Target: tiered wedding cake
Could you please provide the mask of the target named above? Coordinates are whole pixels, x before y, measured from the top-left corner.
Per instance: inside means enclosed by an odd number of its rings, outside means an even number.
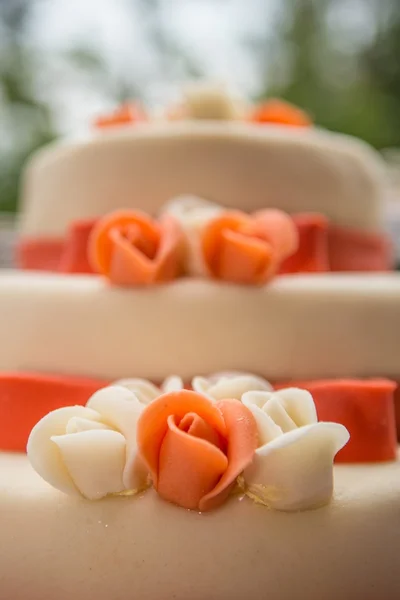
[[[363,142],[316,128],[302,111],[275,100],[258,107],[245,106],[216,89],[193,89],[162,118],[151,117],[137,106],[125,106],[113,115],[100,119],[87,139],[48,146],[31,160],[25,174],[18,254],[21,270],[0,275],[0,319],[3,341],[0,352],[0,591],[1,599],[186,600],[283,599],[399,598],[400,582],[397,572],[400,541],[400,465],[397,457],[395,391],[400,375],[400,276],[393,273],[390,246],[381,229],[383,177],[379,158]]]

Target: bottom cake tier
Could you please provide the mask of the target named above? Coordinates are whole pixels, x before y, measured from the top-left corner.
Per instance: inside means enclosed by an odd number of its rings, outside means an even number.
[[[399,557],[400,539],[400,461],[374,465],[334,466],[335,496],[329,505],[319,509],[298,513],[277,512],[256,504],[246,497],[232,497],[221,509],[205,514],[184,510],[161,500],[152,489],[134,498],[109,498],[95,503],[67,496],[53,489],[36,475],[24,454],[1,453],[0,458],[0,596],[2,600],[41,600],[53,598],[60,600],[131,600],[227,600],[265,598],[269,600],[285,600],[295,598],[334,600],[338,598],[370,600],[394,600],[400,597]]]

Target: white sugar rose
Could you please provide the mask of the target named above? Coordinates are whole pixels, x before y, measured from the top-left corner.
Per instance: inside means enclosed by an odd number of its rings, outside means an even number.
[[[268,392],[273,390],[272,386],[264,379],[248,373],[230,372],[225,373],[217,373],[207,378],[201,377],[195,377],[192,381],[192,386],[193,390],[206,396],[210,399],[216,401],[229,398],[234,399],[241,400],[244,393],[252,391],[263,391]]]
[[[169,118],[176,119],[205,120],[224,120],[243,120],[248,111],[245,101],[241,97],[231,93],[224,85],[201,82],[197,82],[189,85],[183,89],[183,99],[177,106],[173,106],[169,113]]]
[[[95,393],[89,400],[86,407],[76,406],[58,409],[45,416],[33,429],[28,440],[27,451],[28,457],[33,467],[42,478],[54,487],[68,494],[79,494],[91,500],[99,499],[109,494],[127,491],[136,492],[146,487],[147,473],[137,454],[136,437],[136,427],[138,419],[146,405],[133,392],[123,386],[110,386]]]
[[[173,375],[174,376],[167,377],[159,387],[155,385],[148,380],[140,378],[128,378],[119,380],[113,383],[114,386],[121,386],[131,391],[144,406],[148,404],[157,398],[162,394],[182,390],[184,387],[183,382],[181,378]]]
[[[327,422],[318,422],[315,405],[311,393],[293,387],[276,392],[248,392],[243,395],[242,402],[250,409],[257,421],[259,436],[259,445],[252,463],[244,472],[244,479],[248,494],[255,500],[275,509],[287,511],[305,510],[321,506],[329,502],[333,492],[333,461],[336,454],[349,440],[349,433],[343,425]]]
[[[223,211],[221,206],[195,196],[180,196],[167,203],[162,212],[169,214],[176,218],[180,225],[184,233],[185,239],[185,270],[189,275],[196,276],[205,276],[208,272],[203,257],[201,249],[201,235],[206,225]]]

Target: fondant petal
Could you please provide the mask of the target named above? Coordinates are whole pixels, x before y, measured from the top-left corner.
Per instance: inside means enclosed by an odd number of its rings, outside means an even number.
[[[51,436],[64,435],[69,421],[76,417],[96,421],[101,421],[100,414],[94,410],[80,406],[72,406],[58,409],[50,413],[40,420],[32,430],[28,440],[27,449],[27,454],[31,464],[35,471],[46,481],[55,488],[67,493],[78,493],[77,489],[66,467],[65,466],[58,448],[51,440]]]
[[[130,379],[123,379],[115,381],[112,385],[115,386],[120,386],[126,388],[134,394],[142,404],[146,405],[152,401],[160,395],[160,389],[148,380],[139,378],[132,378]]]
[[[101,389],[88,400],[87,407],[95,410],[100,413],[102,422],[108,425],[122,433],[126,439],[128,444],[134,439],[135,441],[137,420],[144,409],[144,405],[140,402],[136,395],[126,388],[121,386],[112,386]]]
[[[263,378],[248,374],[238,374],[236,375],[222,375],[215,378],[212,376],[209,378],[195,377],[192,382],[192,386],[195,391],[205,394],[211,399],[216,401],[224,399],[235,399],[240,400],[245,393],[251,390],[263,390],[267,391],[272,390],[272,386]]]
[[[317,423],[318,419],[315,404],[312,395],[307,390],[296,388],[285,388],[273,394],[273,398],[277,398],[297,427],[299,427],[313,423]]]
[[[70,434],[97,429],[109,430],[110,427],[100,422],[80,417],[73,417],[68,421],[65,432],[66,434]]]
[[[258,438],[259,446],[263,446],[277,437],[283,434],[282,429],[275,423],[273,419],[260,408],[257,404],[249,402],[243,402],[248,408],[252,413],[256,421],[258,430]]]
[[[228,459],[222,451],[209,441],[182,431],[177,425],[178,419],[171,415],[168,419],[168,429],[163,439],[160,450],[158,480],[156,488],[161,497],[182,507],[198,511],[203,495],[214,488],[228,467]]]
[[[291,217],[284,212],[276,209],[268,209],[258,212],[253,215],[255,223],[255,231],[256,235],[270,244],[273,249],[278,261],[281,262],[296,252],[299,245],[299,236],[296,225]]]
[[[333,490],[333,459],[337,452],[347,443],[349,436],[347,429],[340,424],[320,422],[301,427],[279,437],[267,444],[257,449],[253,461],[244,472],[244,477],[248,490],[248,494],[255,500],[272,508],[287,511],[292,511],[310,509],[326,504],[330,501]]]
[[[167,377],[163,382],[160,388],[161,393],[166,393],[178,391],[182,390],[184,387],[183,380],[178,376],[173,376]]]
[[[226,470],[217,484],[212,491],[203,496],[199,504],[200,510],[207,511],[220,506],[226,499],[235,483],[236,479],[251,462],[258,444],[258,435],[256,422],[251,412],[240,402],[236,400],[223,400],[217,403],[217,406],[223,415],[227,430],[227,438],[228,444],[226,452],[228,459],[228,465]]]
[[[52,436],[51,440],[57,447],[61,455],[64,465],[76,487],[85,498],[92,500],[97,500],[111,493],[121,492],[125,489],[122,478],[126,455],[126,444],[124,436],[118,432],[110,430],[91,430],[78,433]]]
[[[184,250],[184,238],[182,230],[177,220],[170,215],[166,214],[160,218],[160,226],[162,233],[158,250],[155,260],[156,269],[154,282],[168,282],[180,276],[183,272]]]

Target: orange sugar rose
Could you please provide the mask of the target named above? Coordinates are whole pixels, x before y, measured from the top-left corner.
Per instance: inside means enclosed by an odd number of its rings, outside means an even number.
[[[183,234],[177,221],[169,215],[165,215],[157,222],[140,212],[134,211],[118,211],[99,220],[93,229],[89,239],[88,249],[89,261],[95,271],[108,277],[112,283],[119,285],[149,285],[157,283],[170,281],[179,276],[182,270],[183,250]]]
[[[298,246],[298,234],[297,229],[291,217],[279,210],[271,209],[258,212],[251,216],[238,211],[226,212],[211,221],[202,233],[202,247],[204,259],[208,269],[213,277],[234,283],[245,284],[263,284],[273,277],[282,262],[296,251]]]
[[[257,425],[251,412],[238,400],[224,400],[214,403],[202,395],[192,391],[183,390],[165,394],[147,406],[139,419],[137,429],[137,440],[139,452],[151,475],[155,489],[162,498],[187,509],[207,511],[220,506],[228,496],[238,476],[252,461],[258,442]]]
[[[127,103],[122,105],[110,114],[100,116],[95,120],[94,125],[99,128],[104,128],[146,121],[147,117],[143,109],[138,104],[132,103]]]
[[[305,111],[287,102],[276,99],[271,99],[257,106],[256,106],[250,116],[250,120],[257,123],[267,123],[300,127],[308,127],[312,126],[312,121]]]

